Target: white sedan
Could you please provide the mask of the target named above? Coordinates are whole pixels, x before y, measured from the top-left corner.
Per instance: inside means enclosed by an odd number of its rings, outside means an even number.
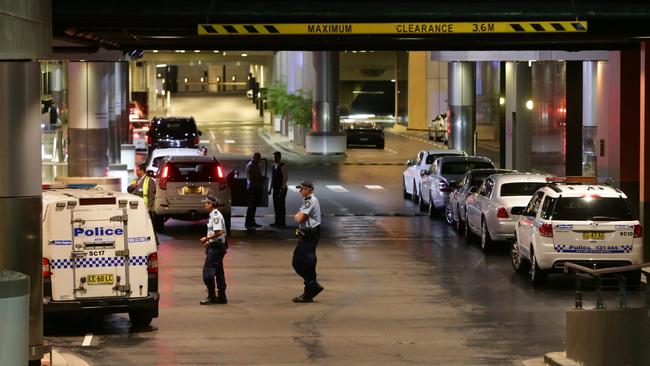
[[[415,160],[407,160],[407,167],[403,173],[403,192],[404,198],[411,198],[415,203],[419,202],[421,181],[424,172],[428,171],[431,165],[437,157],[450,156],[468,156],[464,151],[456,150],[448,150],[424,150],[419,152]]]
[[[548,175],[521,173],[508,173],[504,174],[494,174],[487,177],[479,187],[471,190],[472,194],[468,195],[465,202],[465,234],[468,239],[473,234],[480,236],[481,249],[485,250],[494,241],[504,241],[514,239],[516,226],[519,216],[511,212],[514,207],[521,209],[527,205],[532,195],[540,188],[547,184]]]

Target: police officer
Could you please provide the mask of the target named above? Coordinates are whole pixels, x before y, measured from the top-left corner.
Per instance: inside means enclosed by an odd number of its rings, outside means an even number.
[[[156,185],[153,178],[146,174],[147,163],[141,163],[135,166],[135,172],[136,176],[132,182],[127,188],[128,193],[129,193],[142,197],[150,215],[153,219],[154,206],[156,191]]]
[[[273,203],[275,214],[275,222],[270,226],[281,228],[286,226],[286,204],[285,204],[287,192],[288,168],[286,164],[281,161],[281,152],[277,151],[273,153],[274,159],[274,164],[272,169],[271,186],[269,193],[270,195],[272,192]]]
[[[200,241],[205,247],[206,251],[206,256],[203,271],[203,279],[208,291],[208,296],[200,302],[201,305],[222,304],[227,304],[226,291],[226,284],[223,263],[223,259],[227,251],[226,234],[225,224],[223,216],[217,208],[218,201],[216,197],[209,195],[203,201],[205,211],[209,213],[209,217],[207,223],[207,236],[201,238]],[[216,287],[218,290],[218,296],[215,290],[215,278],[216,280]]]
[[[294,250],[292,264],[296,273],[302,277],[304,281],[304,293],[294,298],[292,302],[301,303],[313,302],[313,298],[325,289],[317,282],[316,267],[317,261],[316,250],[320,237],[321,211],[318,199],[313,195],[314,187],[311,181],[304,181],[296,187],[303,198],[303,204],[295,215],[294,218],[300,227],[295,231],[298,238],[298,244]]]

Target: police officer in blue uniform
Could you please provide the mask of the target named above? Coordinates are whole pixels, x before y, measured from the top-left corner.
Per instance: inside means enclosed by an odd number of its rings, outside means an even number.
[[[300,227],[295,231],[298,238],[298,244],[294,250],[292,264],[296,273],[302,277],[304,281],[304,293],[294,298],[292,302],[301,303],[309,303],[325,288],[317,282],[316,265],[317,263],[316,250],[320,237],[320,233],[321,215],[319,201],[313,194],[314,188],[312,181],[304,181],[296,187],[303,198],[303,204],[295,215],[294,218]]]
[[[207,235],[199,240],[205,246],[206,252],[206,257],[203,269],[203,279],[208,291],[208,297],[200,302],[201,305],[220,304],[227,304],[226,291],[226,284],[223,263],[223,259],[227,251],[226,232],[224,218],[217,208],[218,202],[216,197],[209,195],[203,201],[205,211],[209,213],[209,217],[207,223]],[[218,296],[215,290],[215,278],[216,280],[216,287],[218,290]]]

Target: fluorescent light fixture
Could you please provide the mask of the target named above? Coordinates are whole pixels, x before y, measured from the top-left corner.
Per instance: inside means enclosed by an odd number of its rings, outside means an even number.
[[[218,50],[214,50],[213,53],[219,53],[219,51]]]
[[[505,103],[505,99],[504,97],[500,97],[499,100],[499,105],[504,105]]]
[[[243,57],[247,57],[249,55],[245,53],[244,53],[240,55]]]
[[[153,53],[157,53],[160,51],[156,50],[152,50]]]
[[[354,115],[349,115],[348,118],[353,119],[362,119],[371,118],[375,117],[375,114],[352,114]]]
[[[194,50],[194,53],[199,53],[202,51],[198,50]]]
[[[167,64],[157,64],[156,67],[167,67]]]
[[[526,103],[526,107],[528,110],[532,110],[534,108],[534,104],[532,100],[528,100]]]
[[[394,79],[389,80],[393,83],[394,83],[397,81]]]

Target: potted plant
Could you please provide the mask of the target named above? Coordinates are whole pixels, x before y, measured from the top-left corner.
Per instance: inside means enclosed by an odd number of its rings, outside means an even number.
[[[294,127],[289,129],[293,131],[294,143],[304,146],[306,139],[306,134],[312,123],[312,98],[310,94],[300,90],[294,94],[290,94],[288,98],[289,104],[287,112],[290,116],[291,121]]]
[[[288,94],[286,85],[282,83],[275,83],[270,86],[267,91],[267,104],[269,109],[273,110],[274,114],[274,132],[282,132],[282,122],[286,115],[289,104]]]

